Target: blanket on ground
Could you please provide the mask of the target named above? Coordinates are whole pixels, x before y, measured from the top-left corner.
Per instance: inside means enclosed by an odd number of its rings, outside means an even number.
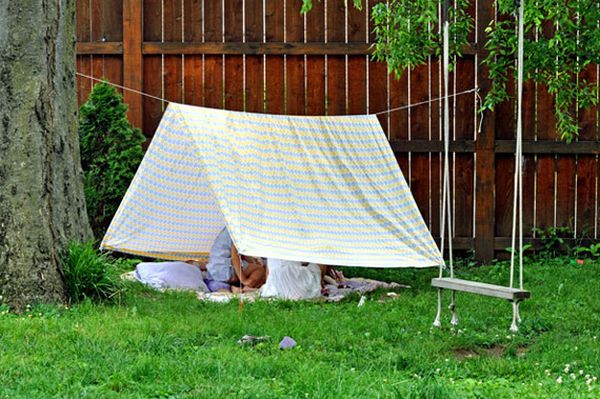
[[[386,282],[363,278],[347,278],[339,284],[327,284],[326,287],[327,294],[311,300],[318,300],[328,302],[338,302],[350,295],[357,293],[361,295],[380,289],[387,289],[410,288],[410,286],[400,284],[393,282]],[[238,298],[238,294],[230,292],[199,292],[197,296],[199,300],[212,302],[225,303]],[[246,293],[242,294],[245,301],[252,302],[260,298],[259,290],[254,292]]]
[[[225,303],[238,298],[238,294],[231,292],[210,292],[200,278],[193,278],[194,284],[184,283],[175,285],[173,277],[169,275],[165,276],[161,274],[162,268],[157,269],[154,274],[142,267],[141,274],[138,267],[135,271],[128,272],[121,275],[122,279],[133,281],[138,281],[160,290],[171,289],[181,289],[195,291],[197,292],[197,298],[202,301]],[[326,287],[326,295],[313,299],[328,302],[338,302],[351,295],[357,293],[361,295],[380,289],[392,290],[402,288],[410,288],[410,286],[400,284],[393,282],[386,282],[370,279],[357,277],[353,278],[345,278],[342,282],[336,283],[330,280]],[[245,301],[252,302],[260,298],[260,291],[253,291],[255,292],[244,293],[243,297]],[[182,261],[185,273],[190,271]],[[172,267],[169,271],[174,271]]]

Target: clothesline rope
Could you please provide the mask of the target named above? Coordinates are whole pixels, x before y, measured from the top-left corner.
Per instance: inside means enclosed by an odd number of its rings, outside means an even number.
[[[76,75],[95,81],[102,82],[118,88],[132,92],[146,97],[165,102],[170,102],[170,101],[135,89],[114,83],[109,81],[105,79],[101,79],[88,75],[76,71]]]
[[[373,113],[370,114],[375,115],[379,115],[393,112],[436,102],[441,101],[447,98],[451,98],[471,93],[477,93],[479,99],[479,88],[476,87],[471,89],[436,98],[423,101],[417,103],[407,104],[397,107]],[[76,72],[76,75],[95,81],[102,82],[118,88],[138,94],[150,98],[160,101],[170,103],[167,99],[152,95],[135,89],[102,79],[98,78],[78,72]]]

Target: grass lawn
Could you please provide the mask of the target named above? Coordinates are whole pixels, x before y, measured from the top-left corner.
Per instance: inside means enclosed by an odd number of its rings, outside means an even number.
[[[436,270],[353,270],[349,272],[412,285],[412,289],[401,289],[399,298],[380,303],[381,292],[372,294],[361,308],[356,297],[337,304],[274,302],[247,303],[241,316],[237,303],[223,304],[201,303],[188,293],[156,293],[132,284],[126,297],[117,305],[82,304],[70,309],[37,306],[21,317],[3,311],[0,317],[0,398],[146,398],[151,397],[206,398],[316,398],[600,398],[600,360],[600,264],[573,265],[563,259],[527,264],[525,280],[533,298],[522,305],[523,322],[519,334],[509,335],[511,311],[509,302],[465,294],[458,294],[459,329],[450,329],[448,311],[444,312],[444,327],[432,330],[437,294],[428,285]],[[509,274],[506,264],[460,271],[461,276],[493,282],[504,282]],[[270,335],[271,341],[252,347],[241,347],[235,343],[243,334]],[[284,352],[276,345],[284,335],[292,336],[300,345]]]

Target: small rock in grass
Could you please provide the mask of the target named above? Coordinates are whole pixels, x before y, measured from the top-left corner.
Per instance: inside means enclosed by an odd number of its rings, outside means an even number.
[[[279,344],[280,349],[285,350],[285,349],[289,349],[295,347],[297,344],[295,340],[288,336],[285,336]]]
[[[237,341],[237,344],[242,345],[249,345],[253,346],[261,342],[267,341],[271,337],[267,336],[260,336],[244,335],[241,339]]]

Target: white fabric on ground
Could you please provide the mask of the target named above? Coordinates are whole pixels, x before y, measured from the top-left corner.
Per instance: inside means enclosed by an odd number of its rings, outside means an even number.
[[[268,297],[293,300],[310,299],[321,297],[321,272],[319,266],[311,262],[306,266],[302,266],[300,262],[275,259],[269,258],[267,262],[268,270],[268,277],[260,292],[262,297]]]
[[[138,264],[134,273],[134,277],[139,281],[147,285],[160,290],[167,289],[186,289],[204,292],[208,292],[208,288],[204,282],[203,276],[201,270],[196,266],[183,262],[147,262]]]

